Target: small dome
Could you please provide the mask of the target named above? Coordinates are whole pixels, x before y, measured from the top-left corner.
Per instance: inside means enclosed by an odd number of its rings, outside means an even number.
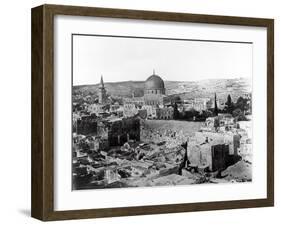
[[[146,80],[145,85],[145,89],[148,90],[161,90],[165,89],[164,82],[160,76],[154,74],[152,75]]]

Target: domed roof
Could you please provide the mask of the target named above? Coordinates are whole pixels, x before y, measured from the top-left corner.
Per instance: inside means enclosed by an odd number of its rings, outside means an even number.
[[[153,75],[152,75],[146,80],[145,85],[145,89],[148,90],[155,90],[153,89],[158,90],[165,89],[164,82],[161,77],[153,73]]]

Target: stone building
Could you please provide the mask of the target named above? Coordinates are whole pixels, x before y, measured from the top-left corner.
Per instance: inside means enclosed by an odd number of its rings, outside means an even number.
[[[145,105],[152,105],[154,106],[159,105],[163,105],[164,101],[165,91],[165,87],[164,82],[161,77],[155,74],[155,71],[153,71],[153,73],[145,82],[144,99]]]
[[[147,111],[147,119],[157,119],[157,116],[156,107],[151,105],[145,105],[141,107],[143,108],[142,109]]]
[[[159,119],[168,120],[173,119],[174,113],[174,109],[171,107],[166,107],[162,108],[157,108],[156,111],[157,119]]]
[[[202,129],[205,130],[215,130],[215,127],[217,127],[217,131],[221,131],[223,132],[231,130],[238,127],[235,117],[234,119],[231,114],[218,114],[218,116],[214,117],[208,117],[205,122],[205,128]],[[216,124],[218,125],[215,125]]]
[[[221,133],[223,134],[212,132],[196,132],[194,137],[190,138],[187,148],[188,158],[191,166],[200,169],[207,169],[211,171],[221,170],[234,163],[239,159],[238,152],[240,145],[240,136],[236,134],[230,133]]]
[[[117,102],[113,103],[115,104],[110,105],[110,112],[118,112],[116,111],[120,110],[121,105]]]
[[[192,102],[192,108],[196,110],[197,111],[204,111],[209,109],[213,107],[214,106],[213,101],[209,98],[195,98]]]
[[[104,112],[104,108],[103,110],[104,105],[98,104],[90,104],[87,108],[87,110],[91,113],[93,113],[97,115],[103,112]]]
[[[138,114],[138,109],[135,104],[124,104],[123,107],[123,115],[126,117],[131,117],[137,114]]]
[[[126,104],[134,104],[136,106],[143,106],[145,104],[144,99],[144,97],[134,97],[134,96],[131,98],[123,98],[123,102],[124,106]]]

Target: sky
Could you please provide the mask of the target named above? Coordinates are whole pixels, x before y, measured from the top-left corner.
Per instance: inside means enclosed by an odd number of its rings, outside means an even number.
[[[135,38],[90,36],[73,35],[73,85],[77,85],[96,84],[100,82],[101,75],[103,75],[104,82],[131,81],[144,81],[152,74],[154,69],[157,75],[161,76],[164,81],[193,81],[209,79],[227,79],[252,76],[252,44],[246,43],[213,42],[203,41],[171,40]]]

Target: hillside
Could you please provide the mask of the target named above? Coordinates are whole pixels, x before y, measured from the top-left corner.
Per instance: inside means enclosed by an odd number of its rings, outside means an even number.
[[[219,99],[225,99],[228,94],[230,94],[234,100],[238,98],[242,94],[251,92],[251,79],[245,78],[237,78],[235,79],[212,79],[196,81],[192,82],[172,81],[165,81],[166,95],[178,95],[185,99],[193,98],[197,97],[213,97],[215,92]],[[127,97],[131,97],[134,92],[134,96],[143,96],[144,81],[123,81],[125,82],[105,83],[105,87],[108,94],[112,96]],[[84,95],[97,95],[98,88],[98,84],[93,85],[73,86],[73,93],[81,93]]]

